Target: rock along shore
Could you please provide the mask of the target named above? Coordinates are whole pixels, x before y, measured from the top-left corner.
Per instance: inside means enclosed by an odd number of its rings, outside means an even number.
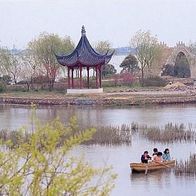
[[[97,95],[77,95],[79,96],[73,95],[74,96],[69,95],[53,96],[53,97],[45,95],[35,97],[35,95],[21,96],[15,96],[7,94],[5,95],[0,95],[0,104],[24,104],[28,105],[33,103],[40,105],[101,105],[105,106],[120,105],[134,105],[157,104],[167,104],[190,103],[196,103],[196,91],[142,91],[140,92],[127,92],[109,93],[105,93]]]

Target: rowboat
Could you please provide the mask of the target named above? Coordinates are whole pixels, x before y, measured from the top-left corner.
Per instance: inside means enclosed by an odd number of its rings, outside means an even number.
[[[159,162],[152,162],[154,161],[147,163],[130,163],[130,168],[131,166],[132,171],[140,172],[144,172],[147,173],[147,171],[159,170],[162,169],[171,168],[175,166],[175,160],[170,160],[172,161],[166,161],[158,163]]]

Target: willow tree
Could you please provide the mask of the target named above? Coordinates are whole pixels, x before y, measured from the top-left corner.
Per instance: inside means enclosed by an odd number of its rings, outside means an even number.
[[[149,31],[144,32],[140,30],[141,31],[136,32],[136,33],[132,38],[130,43],[131,47],[134,47],[136,51],[136,55],[138,60],[140,64],[141,74],[141,82],[143,86],[144,74],[146,68],[150,68],[157,59],[160,58],[162,49],[162,45],[159,42],[157,38],[158,37],[153,36]]]
[[[55,80],[59,70],[60,66],[55,57],[54,53],[59,53],[57,54],[64,53],[68,53],[72,51],[74,47],[74,45],[70,38],[71,37],[66,37],[62,38],[55,34],[53,34],[41,33],[38,38],[35,39],[28,44],[28,49],[30,52],[33,58],[35,63],[33,64],[39,65],[40,69],[41,67],[42,73],[40,73],[44,75],[48,78],[48,82],[49,90],[53,90]]]
[[[100,41],[96,43],[95,46],[96,51],[102,54],[104,54],[110,50],[111,50],[111,43],[108,41]]]
[[[116,176],[109,167],[101,169],[94,168],[80,157],[72,157],[70,151],[81,143],[90,139],[95,130],[91,128],[82,131],[77,124],[76,119],[72,118],[66,126],[57,119],[45,124],[41,123],[37,121],[35,128],[30,132],[24,132],[24,130],[20,130],[13,141],[11,140],[5,142],[6,138],[1,137],[1,146],[4,150],[0,151],[0,195],[43,195],[47,196],[58,195],[109,195],[109,193],[113,187],[114,180]]]
[[[95,44],[95,49],[98,53],[103,54],[105,54],[109,52],[110,50],[111,52],[111,43],[108,41],[100,41]],[[105,77],[108,75],[112,75],[116,73],[117,72],[114,66],[110,64],[106,64],[102,66],[102,76]]]
[[[12,54],[14,53],[10,50],[6,48],[0,48],[0,70],[1,74],[10,76],[15,84],[16,84],[20,76],[21,66],[21,55],[19,54]]]

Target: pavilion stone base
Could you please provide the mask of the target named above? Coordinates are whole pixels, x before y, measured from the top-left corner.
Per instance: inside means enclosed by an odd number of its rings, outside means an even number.
[[[92,94],[103,93],[103,88],[100,88],[96,89],[67,89],[67,94]]]

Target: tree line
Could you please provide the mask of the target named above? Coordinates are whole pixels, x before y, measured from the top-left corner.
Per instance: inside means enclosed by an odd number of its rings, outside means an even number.
[[[0,73],[1,75],[0,80],[9,84],[11,80],[15,85],[19,82],[27,85],[27,89],[33,88],[34,83],[43,83],[47,84],[49,90],[53,89],[56,78],[58,77],[60,73],[65,73],[66,69],[59,64],[56,59],[54,53],[59,54],[71,53],[74,49],[75,45],[69,36],[61,37],[59,35],[55,34],[42,33],[36,38],[29,42],[26,49],[22,51],[17,53],[13,53],[13,51],[5,47],[0,47]],[[129,54],[123,61],[120,65],[122,69],[122,73],[127,72],[132,74],[136,73],[140,73],[140,81],[143,86],[143,81],[148,70],[163,66],[163,63],[169,51],[169,47],[159,41],[157,37],[152,35],[149,31],[142,31],[140,30],[132,37],[130,43],[130,47],[135,48],[135,54]],[[107,51],[111,49],[111,44],[107,41],[99,41],[94,47],[98,52],[103,54]],[[116,70],[113,65],[107,64],[102,67],[102,76],[104,77],[115,74]]]
[[[53,90],[54,83],[59,71],[60,67],[55,57],[54,52],[59,53],[68,53],[72,51],[74,47],[74,43],[72,42],[71,38],[67,36],[62,38],[56,34],[52,34],[42,33],[37,38],[29,42],[27,48],[23,51],[16,54],[6,48],[1,47],[0,52],[0,69],[1,75],[6,75],[11,77],[12,81],[16,84],[21,80],[26,83],[29,89],[30,87],[36,79],[40,82],[46,80],[48,84],[49,90]]]

